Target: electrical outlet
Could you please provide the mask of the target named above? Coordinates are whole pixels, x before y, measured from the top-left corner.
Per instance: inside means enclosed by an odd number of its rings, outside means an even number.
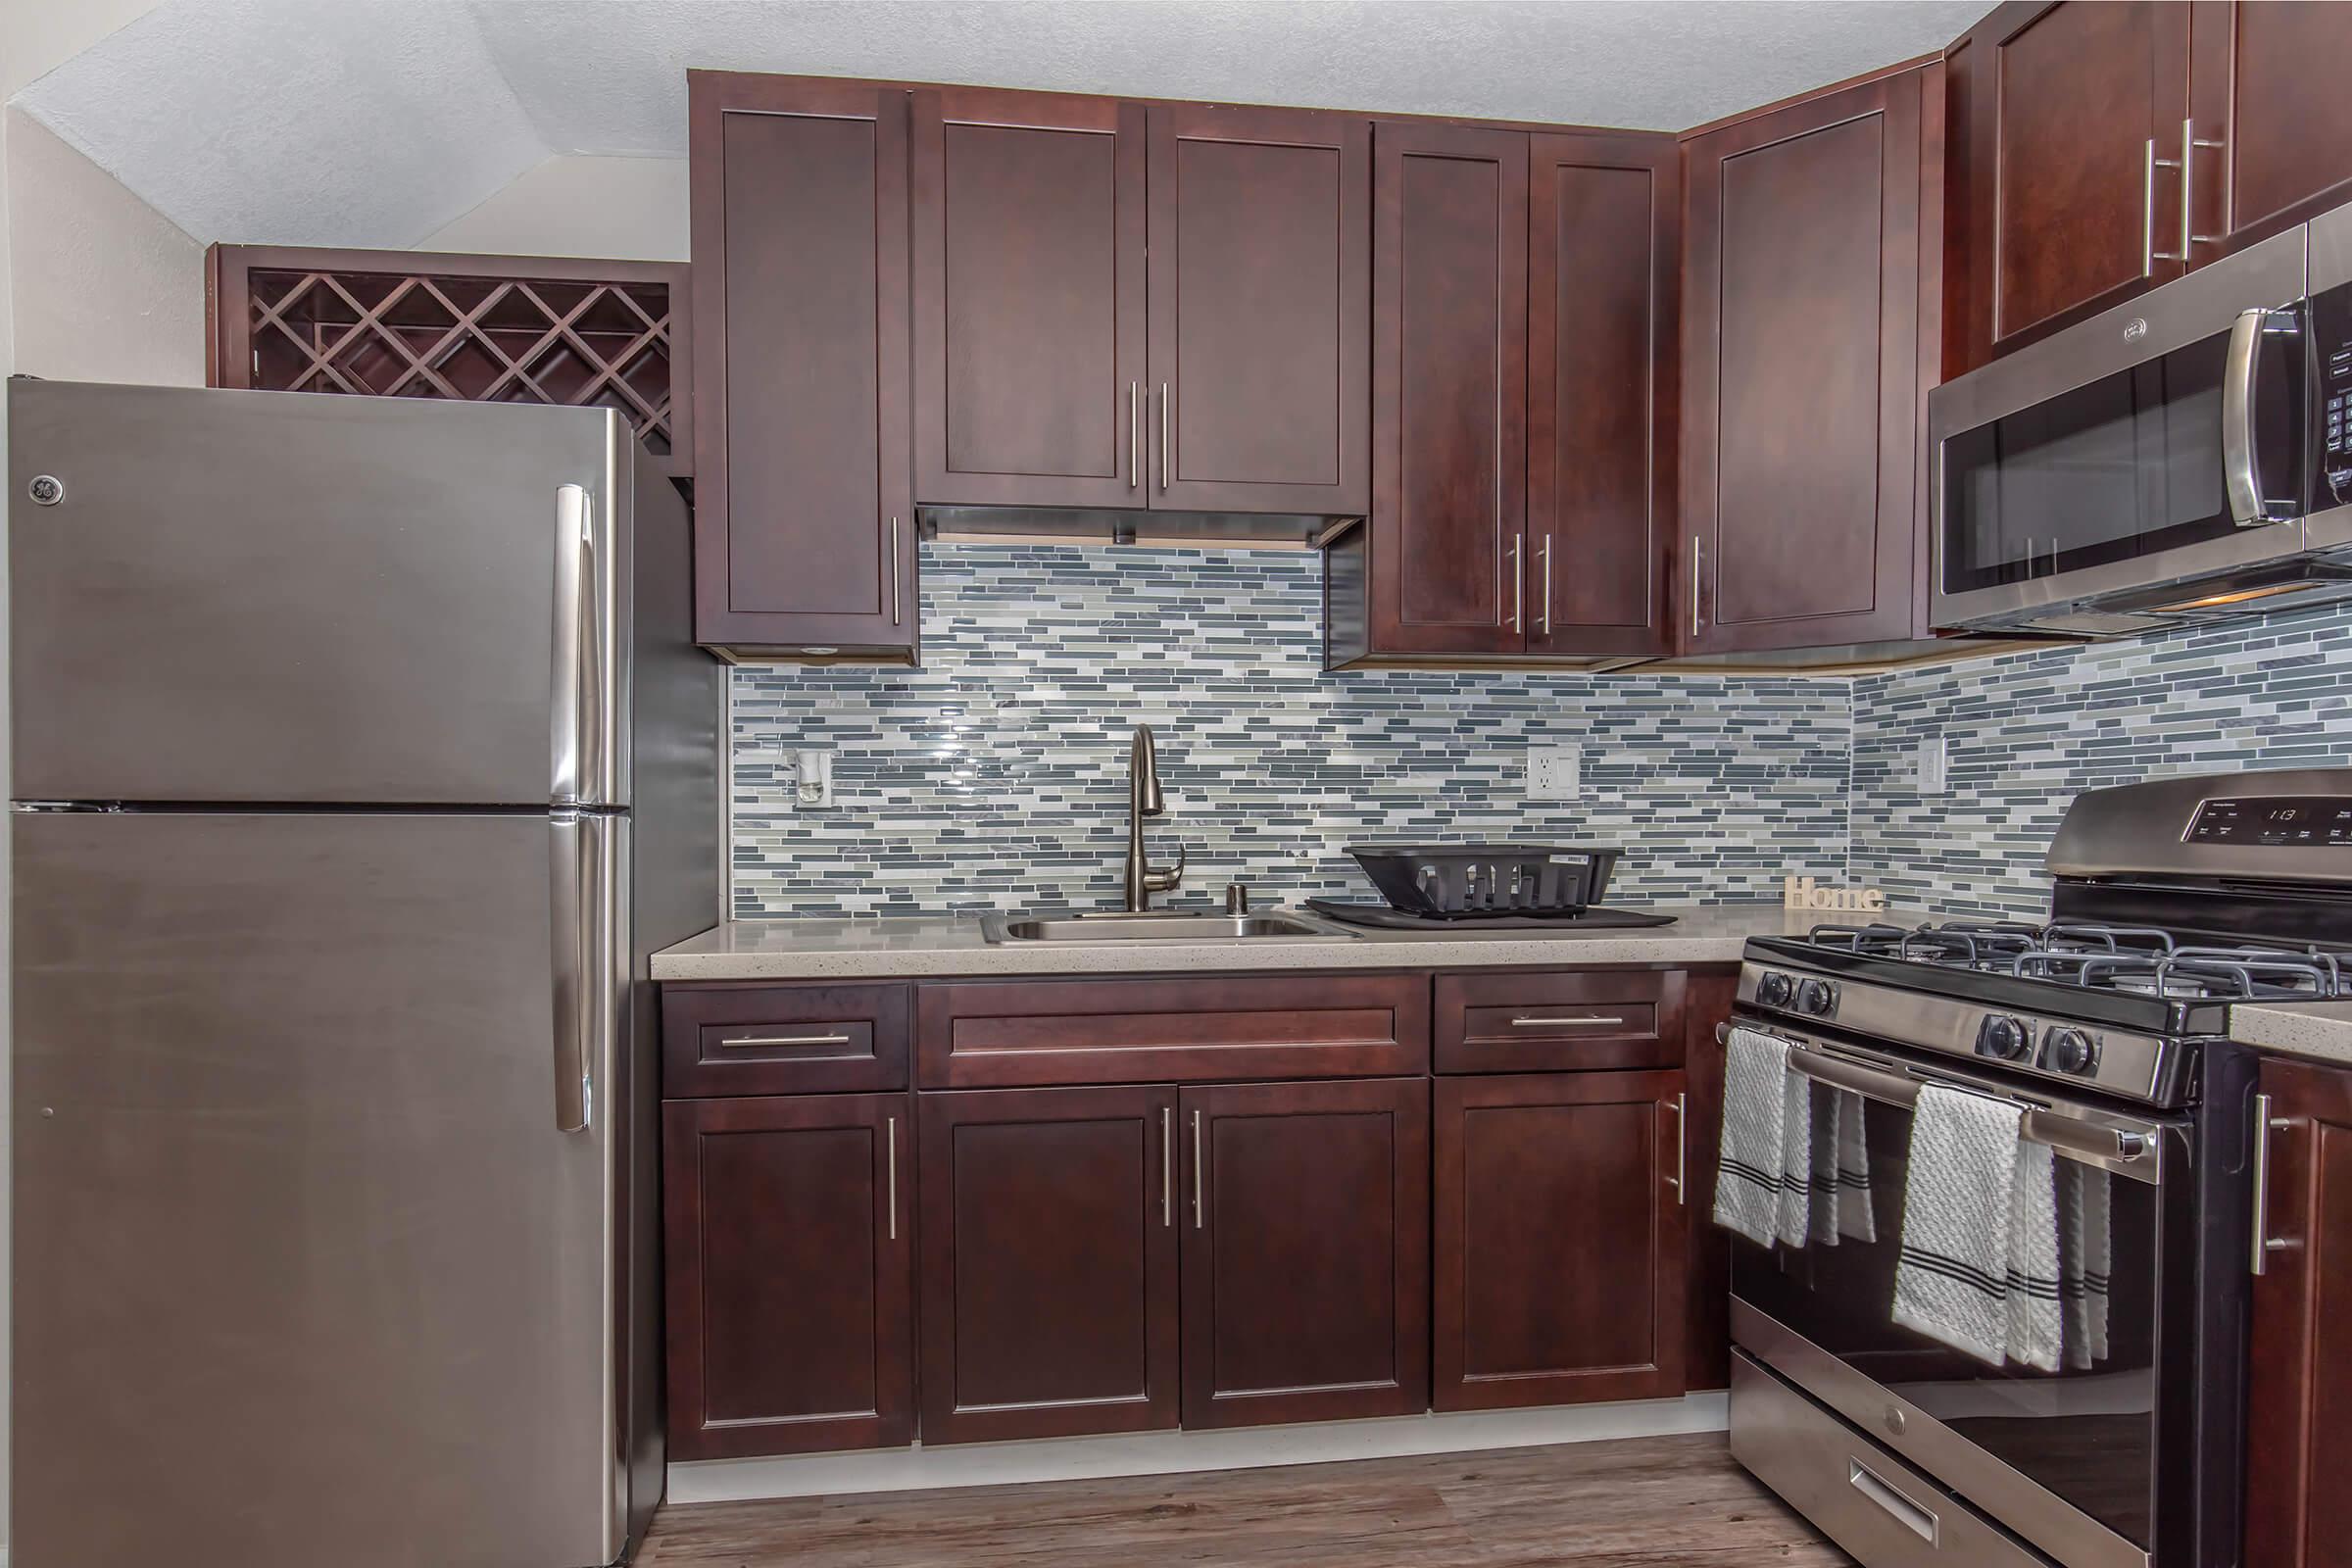
[[[1581,787],[1581,749],[1574,746],[1531,747],[1528,756],[1525,795],[1530,800],[1563,801],[1576,799]]]
[[[832,776],[834,752],[822,749],[805,748],[796,751],[796,805],[802,808],[819,808],[834,805]]]
[[[1943,736],[1939,734],[1921,738],[1917,745],[1915,760],[1915,784],[1917,792],[1923,795],[1938,795],[1946,793],[1948,786],[1947,755]]]

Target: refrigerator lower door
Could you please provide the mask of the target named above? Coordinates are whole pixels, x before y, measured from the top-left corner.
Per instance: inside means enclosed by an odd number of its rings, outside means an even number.
[[[23,498],[43,479],[54,504],[18,506],[9,538],[14,702],[13,794],[16,800],[449,806],[627,805],[634,441],[610,410],[20,380],[9,383],[11,493]]]
[[[15,1561],[60,1568],[138,1568],[178,1561],[274,1568],[591,1568],[626,1548],[624,1171],[610,988],[626,918],[613,868],[625,865],[625,817],[508,814],[26,813],[15,813]]]

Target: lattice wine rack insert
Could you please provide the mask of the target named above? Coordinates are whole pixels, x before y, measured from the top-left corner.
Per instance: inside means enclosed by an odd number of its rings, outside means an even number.
[[[418,272],[416,253],[366,253],[366,262],[399,261],[409,270],[334,264],[354,257],[219,246],[215,266],[215,384],[308,392],[602,407],[617,412],[674,472],[685,472],[692,457],[682,390],[689,385],[680,348],[685,312],[684,268],[650,264],[586,264],[597,275],[523,275],[555,264],[527,259],[433,257],[448,271]],[[241,296],[245,307],[238,324],[227,307]]]

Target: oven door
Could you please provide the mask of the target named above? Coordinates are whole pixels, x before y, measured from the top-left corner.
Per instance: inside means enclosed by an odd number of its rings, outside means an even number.
[[[2303,327],[2305,235],[2297,228],[1960,377],[1930,394],[1930,445],[1935,458],[1933,620],[1937,627],[2063,627],[2087,602],[2138,601],[2138,591],[2240,572],[2303,552],[2304,458],[2310,406]]]
[[[1817,1081],[1816,1098],[1841,1091],[1857,1094],[1863,1109],[1875,1240],[1818,1239],[1803,1249],[1762,1249],[1735,1237],[1733,1339],[1751,1354],[2067,1568],[2147,1568],[2159,1531],[2156,1507],[2162,1396],[2168,1373],[2182,1370],[2160,1334],[2166,1292],[2191,1280],[2193,1238],[2180,1230],[2189,1206],[2172,1199],[2188,1157],[2185,1124],[2140,1119],[2034,1097],[2026,1132],[2102,1189],[2112,1245],[2101,1342],[2085,1366],[2046,1375],[2009,1362],[1995,1366],[1896,1324],[1891,1317],[1916,1094],[1926,1067],[1872,1049],[1804,1035],[1778,1022],[1741,1021],[1791,1042],[1790,1064]],[[1935,1078],[1993,1094],[2015,1093],[1937,1063]],[[2062,1233],[2062,1254],[2079,1251]]]

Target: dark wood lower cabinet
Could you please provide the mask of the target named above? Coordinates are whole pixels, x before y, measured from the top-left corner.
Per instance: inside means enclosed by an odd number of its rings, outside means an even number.
[[[1685,1374],[1686,1170],[1679,1149],[1685,1087],[1680,1070],[1447,1078],[1437,1082],[1435,1115],[1434,1403],[1443,1410],[1660,1397],[1682,1394]]]
[[[1729,1233],[1712,1224],[1725,1082],[1725,1050],[1714,1034],[1717,1025],[1730,1019],[1740,976],[1735,968],[1692,973],[1687,981],[1685,1060],[1687,1191],[1689,1205],[1686,1308],[1688,1353],[1685,1379],[1690,1390],[1728,1390],[1730,1378],[1730,1315],[1731,1245]]]
[[[920,1097],[923,1437],[934,1443],[1126,1432],[1177,1426],[1178,1312],[1174,1090],[1162,1088],[1060,1088],[933,1094]]]
[[[1187,1089],[1181,1095],[1188,1212],[1183,1218],[1183,1424],[1190,1429],[1411,1413],[1428,1408],[1428,1080],[1233,1085]]]
[[[914,1436],[909,1097],[899,1093],[672,1102],[664,1106],[665,1249],[667,1281],[669,1453],[679,1460],[903,1445]]]
[[[2262,1066],[2261,1089],[2268,1098],[2269,1182],[2264,1237],[2274,1244],[2253,1292],[2248,1421],[2247,1528],[2243,1562],[2263,1568],[2316,1568],[2342,1563],[2352,1533],[2352,1492],[2336,1481],[2337,1458],[2352,1436],[2352,1071],[2273,1059]]]

